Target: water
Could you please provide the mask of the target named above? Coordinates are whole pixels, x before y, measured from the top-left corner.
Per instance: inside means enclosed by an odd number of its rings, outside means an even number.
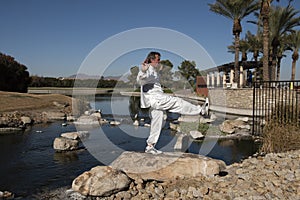
[[[113,127],[107,124],[95,129],[90,129],[90,137],[82,144],[87,150],[82,149],[77,151],[65,153],[56,153],[52,147],[54,139],[64,132],[76,131],[76,128],[72,123],[65,127],[61,126],[61,122],[36,125],[25,132],[6,135],[0,135],[0,156],[1,160],[0,169],[0,191],[8,190],[16,194],[17,197],[25,197],[39,192],[45,190],[49,190],[65,186],[71,186],[72,181],[79,175],[97,165],[109,164],[124,151],[136,151],[143,152],[146,144],[146,139],[149,133],[149,128],[141,126],[133,127],[131,117],[138,113],[140,117],[145,118],[147,123],[147,110],[138,110],[138,106],[132,105],[127,97],[114,97],[114,101],[110,101],[110,97],[98,97],[93,105],[97,109],[101,109],[104,115],[110,120],[113,115],[117,114],[119,120],[123,120],[122,125]],[[252,141],[236,140],[207,140],[204,145],[216,144],[207,156],[223,160],[228,164],[239,161],[251,155],[256,151],[256,147]],[[165,151],[173,151],[176,140],[172,131],[166,129],[163,130],[159,141],[157,147]],[[203,144],[200,142],[192,142],[188,149],[188,152],[201,154],[201,148]]]

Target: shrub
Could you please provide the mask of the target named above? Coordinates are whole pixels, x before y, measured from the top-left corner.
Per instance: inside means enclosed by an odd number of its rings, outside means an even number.
[[[263,136],[262,145],[259,152],[268,153],[277,153],[292,150],[300,149],[300,135],[299,112],[299,108],[297,105],[293,107],[291,106],[277,106],[276,111],[272,114],[270,119],[267,119],[266,124],[263,129]]]

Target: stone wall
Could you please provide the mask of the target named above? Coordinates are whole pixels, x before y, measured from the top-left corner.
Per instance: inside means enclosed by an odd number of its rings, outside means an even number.
[[[253,89],[251,88],[234,89],[212,88],[213,89],[209,89],[209,97],[212,105],[219,106],[224,106],[228,108],[247,109],[252,109],[253,105]]]

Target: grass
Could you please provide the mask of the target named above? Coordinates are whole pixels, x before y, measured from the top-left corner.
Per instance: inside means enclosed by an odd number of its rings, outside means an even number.
[[[180,128],[181,132],[186,133],[190,133],[188,132],[196,130],[200,132],[204,135],[205,135],[210,127],[208,124],[192,122],[180,122]]]
[[[265,126],[264,125],[263,134],[262,145],[259,152],[266,153],[276,153],[283,152],[300,149],[300,131],[299,114],[299,106],[297,110],[297,105],[293,107],[291,106],[277,106],[278,109],[273,114],[270,119],[268,119]]]
[[[285,152],[287,151],[300,149],[300,128],[295,124],[285,124],[279,123],[275,121],[272,121],[267,124],[264,128],[263,141],[262,145],[260,149],[260,152],[267,153],[274,153]]]
[[[71,105],[72,101],[72,98],[70,97],[58,94],[39,94],[39,95],[23,93],[10,92],[6,92],[0,91],[0,112],[20,111],[29,110],[33,110],[49,108],[55,108],[54,102],[56,102],[63,105],[67,103]]]

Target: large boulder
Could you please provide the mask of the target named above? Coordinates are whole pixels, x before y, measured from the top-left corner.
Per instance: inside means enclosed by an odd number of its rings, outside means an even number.
[[[67,151],[74,150],[78,149],[79,145],[79,141],[77,140],[70,139],[62,137],[57,137],[59,138],[55,138],[53,145],[53,148],[58,151]]]
[[[62,137],[74,140],[78,140],[80,139],[87,138],[89,136],[89,132],[87,131],[79,131],[75,132],[70,132],[62,133],[61,136]]]
[[[251,130],[250,129],[250,125],[245,122],[245,121],[241,119],[237,119],[235,120],[225,120],[219,127],[221,131],[225,133],[232,134],[236,132],[236,130],[241,129]]]
[[[108,196],[117,192],[128,188],[131,182],[131,181],[127,175],[120,171],[107,166],[97,166],[88,171],[85,172],[76,178],[72,183],[72,189],[77,192],[86,196]]]
[[[184,177],[191,178],[201,176],[209,176],[214,175],[219,173],[226,168],[226,164],[223,161],[214,159],[199,155],[187,153],[176,152],[172,152],[155,155],[145,153],[131,152],[123,152],[111,165],[113,168],[124,171],[129,177],[135,180],[141,179],[146,180],[156,180],[160,181],[173,180],[177,177]]]

